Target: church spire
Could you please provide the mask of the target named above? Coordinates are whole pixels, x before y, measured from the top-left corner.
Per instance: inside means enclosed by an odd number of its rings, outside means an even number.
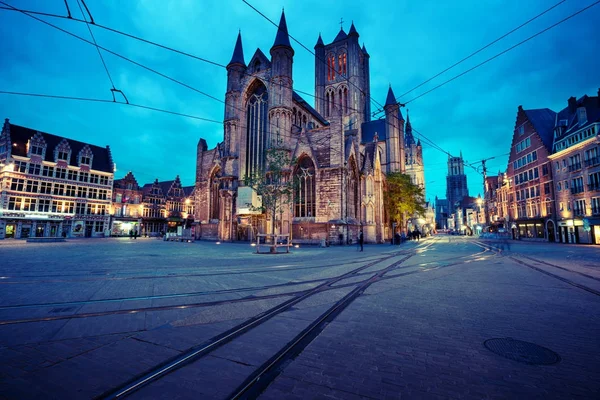
[[[282,11],[277,33],[274,44],[273,44],[272,48],[282,46],[291,48],[285,15],[284,11]]]
[[[358,39],[359,35],[352,21],[352,22],[348,35],[349,37],[355,35]]]
[[[389,87],[387,96],[386,101],[384,106],[395,105],[397,104],[395,96],[391,87],[391,84]]]
[[[410,122],[410,118],[407,109],[407,119],[405,131],[405,145],[408,146],[415,144],[414,135],[413,137],[412,131],[412,127]]]
[[[324,47],[324,43],[321,36],[321,33],[319,33],[319,35],[316,45],[314,46],[315,48],[320,47]]]
[[[241,64],[244,66],[246,65],[244,60],[243,49],[242,45],[241,32],[239,32],[238,35],[233,54],[231,60],[228,65],[228,66],[232,64]]]

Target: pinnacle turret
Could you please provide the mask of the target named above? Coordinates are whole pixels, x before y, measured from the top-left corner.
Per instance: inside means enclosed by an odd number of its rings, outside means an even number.
[[[246,66],[244,59],[242,43],[241,34],[241,32],[239,32],[234,50],[231,61],[229,62],[228,66],[234,64],[242,64],[240,65]]]
[[[284,11],[282,11],[277,33],[274,44],[273,44],[272,48],[282,46],[291,48],[285,15]]]
[[[349,31],[348,36],[354,36],[358,37],[359,35],[352,21],[352,23]]]
[[[387,96],[386,101],[384,107],[391,105],[395,105],[397,104],[395,96],[391,87],[391,84],[389,87]]]
[[[319,35],[316,45],[314,46],[315,48],[320,47],[324,47],[324,43],[322,39],[320,32]]]

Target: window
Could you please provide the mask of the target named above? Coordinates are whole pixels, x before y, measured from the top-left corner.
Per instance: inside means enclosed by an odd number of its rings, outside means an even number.
[[[65,185],[63,184],[55,184],[54,187],[54,195],[58,195],[62,196],[64,195]]]
[[[593,191],[600,190],[600,172],[596,172],[591,174],[588,176],[588,190]]]
[[[543,164],[542,167],[542,174],[543,176],[547,176],[549,173],[549,171],[548,164]]]
[[[100,175],[99,178],[99,184],[102,185],[108,185],[109,181],[109,178],[106,176]],[[263,129],[267,129],[264,127],[263,125]]]
[[[516,191],[516,200],[519,201],[520,201],[520,191]]]
[[[98,197],[98,189],[94,188],[90,188],[88,191],[88,198],[93,199],[99,198]]]
[[[98,193],[98,198],[102,200],[106,200],[107,198],[107,190],[103,189],[100,189]]]
[[[569,189],[569,184],[567,180],[565,180],[564,183],[563,187],[564,185],[565,190],[568,189]]]
[[[76,181],[77,179],[77,171],[72,170],[68,170],[67,179],[70,180]]]
[[[102,221],[96,221],[95,226],[94,228],[95,232],[103,232],[104,230],[104,222]]]
[[[81,156],[81,158],[80,163],[83,164],[90,165],[90,157],[86,156]]]
[[[532,160],[535,161],[537,160],[537,151],[534,151],[530,154],[532,154]]]
[[[561,191],[562,189],[562,187],[561,182],[558,182],[557,185],[557,191]]]
[[[557,160],[556,165],[556,171],[560,171],[560,164]]]
[[[593,214],[595,215],[600,214],[600,197],[595,197],[591,199],[592,213]]]
[[[586,214],[586,207],[584,198],[579,200],[575,200],[573,203],[573,210],[575,215],[579,215],[582,216]]]
[[[86,214],[85,213],[86,203],[76,203],[75,212],[75,214],[80,215]]]
[[[298,164],[294,176],[297,183],[295,190],[295,196],[294,217],[315,217],[315,200],[316,196],[315,189],[315,169],[314,164],[309,157],[303,157]]]
[[[544,186],[544,193],[545,195],[550,194],[550,185],[549,183],[545,183]]]
[[[29,174],[38,175],[40,174],[41,167],[39,164],[35,164],[31,163],[30,162],[28,172]]]
[[[519,135],[525,134],[524,133],[524,125],[522,125],[518,127],[518,131]]]
[[[79,175],[79,181],[82,182],[86,182],[88,181],[89,173],[85,172],[80,172]]]
[[[52,192],[52,183],[50,182],[41,182],[40,185],[40,193],[43,194],[51,194]]]
[[[17,210],[17,211],[22,209],[22,198],[18,197],[9,197],[8,209],[11,210]]]
[[[83,187],[78,187],[77,190],[77,197],[82,198],[88,197],[87,196],[87,188]]]
[[[28,179],[26,187],[26,191],[32,193],[37,193],[38,191],[39,185],[39,181],[29,180]]]
[[[328,56],[327,61],[328,81],[331,81],[335,79],[335,56],[332,54]]]
[[[27,163],[22,161],[15,161],[14,166],[15,164],[14,171],[14,172],[18,172],[25,173],[27,170]]]
[[[14,191],[22,191],[24,190],[25,180],[23,179],[17,179],[13,178],[11,184],[11,190]]]
[[[56,173],[55,177],[61,179],[66,179],[66,169],[57,167],[56,169]]]
[[[62,151],[58,151],[57,158],[59,160],[69,161],[68,160],[68,152]]]
[[[43,153],[43,147],[35,145],[31,145],[30,148],[30,154],[33,155],[42,155]]]
[[[98,184],[99,180],[99,176],[96,174],[90,174],[90,176],[89,183],[96,184]]]
[[[537,167],[533,169],[534,174],[534,178],[539,178],[539,171]]]
[[[54,173],[54,167],[50,166],[43,166],[42,172],[42,176],[49,177],[53,177]]]
[[[77,187],[73,185],[66,185],[65,196],[75,197]]]
[[[38,202],[38,207],[37,211],[40,212],[49,212],[50,208],[50,205],[51,201],[47,199],[39,199]]]
[[[265,151],[268,145],[267,141],[268,129],[268,93],[264,85],[258,84],[251,94],[247,103],[246,140],[246,159],[245,172],[246,176],[252,176],[264,170],[265,166]]]
[[[23,201],[23,205],[22,210],[25,211],[35,211],[37,204],[37,199],[28,198],[24,198]]]

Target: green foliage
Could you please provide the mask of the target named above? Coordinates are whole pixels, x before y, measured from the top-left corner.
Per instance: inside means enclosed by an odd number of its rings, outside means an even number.
[[[384,195],[385,206],[388,211],[391,222],[396,222],[400,226],[404,227],[407,222],[407,217],[420,216],[424,216],[426,211],[423,205],[424,203],[423,189],[412,183],[409,176],[399,172],[391,173],[386,176],[386,180],[387,190]]]
[[[290,158],[287,150],[278,148],[271,148],[266,151],[266,169],[250,177],[245,177],[244,183],[253,189],[261,199],[261,206],[257,207],[252,207],[253,210],[268,214],[273,220],[271,234],[275,233],[275,221],[277,213],[281,213],[289,208],[293,200],[294,190],[295,186],[291,173],[291,166],[293,162]]]

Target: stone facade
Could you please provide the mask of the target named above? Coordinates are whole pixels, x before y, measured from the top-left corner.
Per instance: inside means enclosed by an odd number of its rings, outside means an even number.
[[[271,224],[275,224],[277,233],[292,233],[294,242],[316,242],[324,239],[332,243],[346,243],[356,240],[362,228],[366,242],[382,242],[390,237],[389,220],[383,206],[383,194],[386,173],[405,170],[404,121],[390,86],[383,111],[386,117],[371,121],[369,56],[364,45],[359,47],[359,35],[353,24],[347,34],[342,29],[331,44],[325,45],[320,34],[315,49],[315,108],[308,104],[293,88],[292,74],[294,51],[290,44],[285,17],[283,13],[274,44],[270,50],[270,59],[258,48],[247,65],[244,59],[241,35],[237,38],[232,58],[227,67],[228,72],[223,141],[211,150],[204,139],[199,140],[197,151],[195,204],[195,220],[200,221],[201,237],[222,240],[254,240],[256,234],[271,232]],[[281,213],[275,221],[256,210],[259,200],[250,188],[245,185],[245,178],[259,173],[265,169],[265,152],[272,147],[285,150],[292,162],[289,168],[290,178],[300,181],[289,209]]]

